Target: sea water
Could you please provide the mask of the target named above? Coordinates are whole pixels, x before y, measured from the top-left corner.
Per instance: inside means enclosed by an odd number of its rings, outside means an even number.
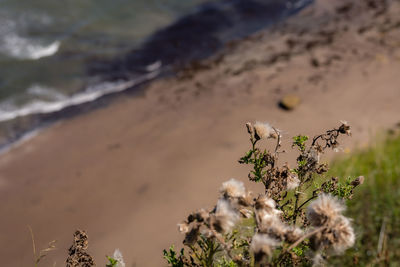
[[[156,77],[167,67],[177,63],[208,56],[222,47],[226,41],[245,36],[296,12],[311,2],[311,0],[140,0],[67,0],[63,1],[45,0],[0,0],[0,123],[30,115],[57,112],[73,105],[81,105],[95,100],[107,94],[119,92]]]

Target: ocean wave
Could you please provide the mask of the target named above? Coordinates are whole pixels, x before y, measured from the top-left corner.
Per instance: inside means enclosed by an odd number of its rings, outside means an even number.
[[[34,60],[45,57],[54,55],[58,50],[60,46],[61,42],[59,41],[55,41],[49,44],[42,44],[37,41],[22,37],[14,33],[10,33],[2,37],[2,42],[0,45],[0,52],[8,56],[20,59],[30,59]]]
[[[28,37],[26,34],[32,30],[42,32],[41,29],[46,29],[52,25],[53,19],[49,16],[45,14],[37,14],[32,12],[22,15],[6,9],[0,9],[0,34],[2,37],[0,40],[0,53],[1,53],[7,56],[19,59],[29,59],[34,60],[53,55],[59,50],[61,43],[56,37],[40,34],[40,36]]]
[[[161,70],[157,70],[140,76],[136,79],[127,81],[105,82],[87,88],[84,92],[78,93],[67,98],[62,97],[58,100],[50,102],[41,100],[35,100],[28,103],[21,107],[17,108],[9,103],[4,103],[4,105],[0,105],[0,122],[8,121],[20,117],[36,114],[40,114],[51,113],[63,110],[66,107],[78,105],[94,101],[103,96],[114,93],[120,92],[146,81],[150,80],[158,76]],[[33,92],[40,93],[46,92],[46,89],[40,88],[39,90],[37,85]]]
[[[53,88],[48,87],[36,84],[34,84],[26,90],[27,94],[34,96],[37,96],[52,100],[53,101],[59,101],[64,100],[68,97],[67,96],[57,91]]]

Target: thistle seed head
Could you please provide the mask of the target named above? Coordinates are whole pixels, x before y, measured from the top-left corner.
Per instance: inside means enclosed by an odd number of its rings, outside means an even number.
[[[285,236],[285,240],[286,240],[291,243],[293,243],[295,242],[303,236],[304,232],[300,228],[292,226],[293,227],[288,227],[286,230]]]
[[[228,201],[224,199],[220,199],[217,204],[216,208],[215,217],[212,224],[213,227],[217,232],[224,233],[230,232],[235,225],[239,218],[239,213],[234,210],[229,201]]]
[[[186,223],[180,223],[176,225],[178,226],[178,231],[181,233],[185,234],[189,232],[189,225]]]
[[[250,247],[251,251],[254,253],[256,262],[260,262],[264,260],[263,259],[267,257],[268,258],[272,255],[274,248],[280,244],[277,240],[273,239],[266,234],[255,234],[252,239]]]
[[[325,224],[325,223],[329,224],[335,221],[336,219],[345,209],[344,205],[336,198],[326,194],[321,194],[317,199],[310,203],[307,209],[307,217],[310,222],[312,226],[321,226]]]
[[[353,246],[355,242],[355,235],[349,219],[341,215],[340,214],[331,225],[315,235],[310,238],[311,244],[313,249],[317,251],[323,249],[329,249],[335,254],[341,254],[347,249]]]
[[[347,249],[353,246],[355,242],[355,235],[349,219],[343,216],[339,216],[335,224],[332,228],[333,236],[335,237],[333,241],[332,240],[332,245],[334,252],[340,254],[344,252]]]
[[[257,140],[271,138],[277,138],[277,135],[274,129],[267,123],[256,122],[254,125],[254,136],[256,139]]]
[[[223,198],[238,198],[240,197],[245,198],[246,194],[246,191],[243,182],[231,178],[231,179],[223,183],[221,188],[220,189],[221,194],[225,197]]]
[[[322,257],[321,253],[317,253],[313,256],[312,261],[313,265],[311,266],[316,267],[321,267],[325,265],[325,260],[323,256]]]
[[[292,173],[290,172],[287,177],[287,185],[286,183],[287,190],[292,190],[298,187],[300,183],[300,181],[297,175],[298,174]]]
[[[126,266],[124,261],[123,256],[120,250],[118,249],[116,249],[113,254],[113,259],[117,260],[117,265],[116,263],[115,267],[124,267]]]

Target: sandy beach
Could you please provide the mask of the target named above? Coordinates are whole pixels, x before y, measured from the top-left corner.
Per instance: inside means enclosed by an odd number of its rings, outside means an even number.
[[[191,211],[203,207],[211,207],[216,201],[220,184],[232,177],[241,180],[254,191],[261,189],[247,181],[247,168],[236,162],[248,148],[247,134],[244,126],[247,121],[267,121],[281,129],[287,140],[300,133],[313,135],[339,124],[339,120],[347,120],[352,126],[353,135],[342,144],[344,152],[367,146],[377,133],[393,127],[400,121],[400,1],[389,1],[390,6],[384,6],[381,1],[371,1],[377,5],[367,5],[365,1],[334,1],[320,0],[280,26],[228,45],[224,51],[209,59],[195,63],[181,71],[177,76],[158,80],[145,87],[141,94],[133,96],[122,95],[108,106],[55,124],[31,139],[0,156],[0,211],[3,216],[0,221],[0,255],[4,266],[33,266],[32,246],[27,225],[32,226],[37,247],[42,249],[50,241],[56,239],[58,248],[43,261],[42,266],[64,266],[75,228],[86,230],[89,236],[89,250],[100,267],[106,262],[105,255],[111,255],[116,247],[121,250],[128,266],[165,266],[161,251],[173,244],[180,246],[182,238],[175,226]],[[301,103],[289,112],[278,106],[279,101],[288,94],[297,96]],[[288,140],[284,144],[289,157],[292,153]],[[345,152],[326,155],[326,160]]]

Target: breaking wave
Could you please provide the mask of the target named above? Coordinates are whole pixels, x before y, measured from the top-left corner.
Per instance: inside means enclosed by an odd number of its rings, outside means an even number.
[[[93,86],[89,87],[84,91],[68,97],[61,94],[57,94],[56,100],[52,101],[34,100],[18,108],[11,104],[8,101],[0,104],[0,122],[8,121],[20,117],[35,114],[41,114],[57,112],[67,107],[91,102],[103,96],[114,93],[120,92],[144,82],[152,79],[158,76],[160,72],[158,69],[154,71],[143,75],[133,80],[126,81],[106,82]],[[27,90],[31,92],[31,93],[40,94],[51,92],[50,89],[36,85]]]
[[[20,59],[30,59],[35,60],[40,58],[54,55],[58,50],[60,46],[61,42],[59,41],[55,41],[49,44],[43,44],[38,41],[28,39],[20,36],[14,33],[10,33],[2,38],[2,42],[0,45],[0,52],[8,56]]]

